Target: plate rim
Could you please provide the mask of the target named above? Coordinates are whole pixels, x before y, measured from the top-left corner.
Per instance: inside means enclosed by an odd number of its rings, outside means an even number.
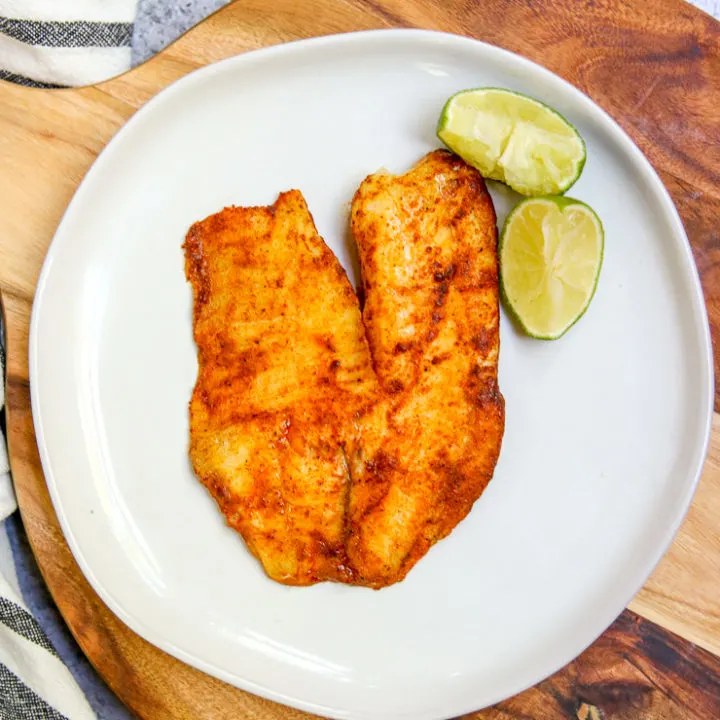
[[[496,56],[501,64],[514,63],[564,86],[564,90],[602,117],[626,156],[632,155],[635,163],[649,178],[648,185],[668,215],[663,220],[675,239],[692,286],[692,296],[687,300],[702,329],[699,338],[703,347],[698,347],[698,360],[702,366],[697,388],[703,391],[706,406],[698,413],[698,421],[705,430],[693,446],[687,473],[690,480],[672,514],[672,518],[645,571],[632,585],[637,587],[619,608],[607,606],[597,632],[589,633],[592,637],[570,643],[574,649],[571,656],[560,662],[544,662],[542,672],[533,674],[533,680],[516,683],[517,689],[510,693],[502,691],[487,699],[468,704],[449,705],[443,717],[477,711],[524,691],[551,676],[579,655],[602,635],[644,585],[673,542],[691,505],[708,453],[714,413],[714,362],[707,309],[698,271],[687,234],[674,202],[653,165],[621,126],[599,105],[576,86],[533,60],[499,46],[460,34],[417,28],[387,28],[346,32],[301,39],[244,52],[198,68],[169,84],[154,95],[123,123],[98,154],[75,190],[53,235],[42,264],[32,304],[28,350],[30,396],[35,435],[44,478],[62,532],[75,560],[94,591],[114,614],[133,631],[154,646],[193,667],[245,691],[295,708],[336,718],[369,717],[357,709],[336,708],[301,699],[239,676],[178,647],[173,641],[134,616],[117,601],[93,572],[72,530],[52,468],[52,460],[45,441],[41,394],[38,384],[39,360],[39,325],[47,282],[63,239],[63,230],[68,216],[94,175],[101,160],[142,118],[172,94],[224,70],[229,65],[249,65],[270,58],[301,52],[308,47],[343,45],[383,37],[391,40],[396,37],[410,38],[446,46],[473,46]],[[412,715],[419,720],[442,717],[422,711]],[[393,718],[409,717],[405,712],[381,716]]]

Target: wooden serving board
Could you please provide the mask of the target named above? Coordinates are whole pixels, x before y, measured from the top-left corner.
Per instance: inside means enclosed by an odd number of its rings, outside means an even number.
[[[94,87],[58,91],[26,89],[0,82],[0,282],[7,328],[8,424],[11,461],[23,519],[41,570],[60,609],[83,650],[121,699],[142,718],[290,718],[304,715],[244,693],[187,666],[146,643],[112,615],[89,586],[68,549],[50,501],[38,459],[29,402],[27,343],[32,298],[42,261],[63,212],[82,177],[111,136],[143,104],[165,86],[199,66],[252,49],[306,37],[370,28],[413,26],[463,33],[516,51],[548,67],[587,93],[625,128],[653,163],[675,200],[689,234],[704,286],[714,341],[720,338],[720,33],[720,23],[680,0],[307,0],[238,0],[200,25],[150,62],[120,77]],[[474,718],[720,718],[720,555],[720,416],[716,413],[710,455],[694,503],[674,545],[630,607],[602,637],[575,662],[541,685]]]

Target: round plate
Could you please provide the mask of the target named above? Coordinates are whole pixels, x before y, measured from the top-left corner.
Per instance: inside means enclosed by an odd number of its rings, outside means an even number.
[[[609,625],[643,583],[675,534],[691,499],[706,451],[712,408],[710,343],[702,295],[686,236],[670,199],[648,162],[615,123],[585,96],[549,72],[513,54],[469,39],[421,31],[379,31],[304,41],[243,55],[193,73],[157,96],[128,122],[98,159],[78,190],[55,236],[40,279],[32,318],[30,359],[33,412],[42,463],[57,514],[77,561],[99,595],[133,630],[172,655],[248,691],[335,718],[436,718],[465,713],[519,692],[565,665]],[[587,141],[588,165],[570,194],[592,205],[606,225],[605,259],[597,293],[585,317],[560,341],[547,343],[522,337],[503,315],[500,384],[506,399],[507,423],[502,454],[493,480],[466,520],[429,552],[402,583],[380,591],[330,584],[294,589],[269,581],[191,471],[188,459],[188,403],[197,369],[191,330],[191,290],[184,278],[182,244],[189,225],[227,205],[269,204],[286,188],[302,189],[323,237],[356,281],[348,229],[348,204],[362,179],[382,166],[401,173],[438,144],[433,131],[445,99],[462,88],[497,85],[532,94],[568,117]],[[496,185],[493,189],[500,222],[518,197]]]

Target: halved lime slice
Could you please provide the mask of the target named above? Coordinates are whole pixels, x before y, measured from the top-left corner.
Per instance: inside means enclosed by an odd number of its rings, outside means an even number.
[[[580,201],[569,198],[555,196],[523,200],[509,215],[502,230],[499,248],[501,290],[506,306],[526,332],[533,337],[549,340],[560,338],[585,313],[595,292],[603,259],[604,233],[601,221],[592,209]]]
[[[477,169],[485,177],[504,182],[521,194],[535,196],[564,193],[580,177],[586,158],[585,143],[575,128],[561,115],[541,102],[519,93],[499,88],[479,88],[460,92],[452,96],[444,106],[437,128],[437,135],[447,147]]]

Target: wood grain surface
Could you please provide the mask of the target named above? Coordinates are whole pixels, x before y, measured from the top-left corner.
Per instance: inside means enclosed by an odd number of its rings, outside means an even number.
[[[556,720],[563,717],[578,720],[633,720],[637,718],[701,720],[720,717],[720,658],[671,635],[656,625],[626,610],[597,642],[562,671],[531,689],[492,708],[465,717],[480,720]]]
[[[0,83],[0,281],[8,338],[8,425],[11,461],[23,517],[34,552],[56,602],[85,653],[127,705],[146,718],[292,718],[304,715],[237,690],[163,654],[126,628],[95,595],[77,566],[62,536],[40,469],[29,406],[27,337],[32,297],[45,252],[71,195],[100,150],[134,111],[165,86],[199,66],[252,49],[300,38],[368,28],[416,26],[462,33],[514,50],[548,67],[587,93],[624,127],[650,159],[673,196],[689,234],[704,287],[714,342],[720,337],[720,181],[720,24],[680,0],[276,0],[239,0],[202,23],[155,59],[123,76],[94,87],[59,91],[39,91]],[[533,689],[474,718],[720,718],[719,661],[689,641],[720,654],[720,416],[716,415],[711,450],[695,501],[675,543],[627,612],[584,654],[560,673]]]

